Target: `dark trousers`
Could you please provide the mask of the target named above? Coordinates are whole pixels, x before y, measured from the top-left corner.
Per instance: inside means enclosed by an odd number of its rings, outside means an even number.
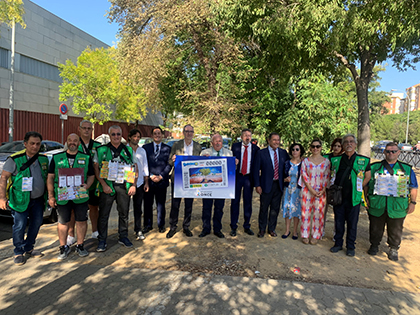
[[[144,192],[144,184],[142,185],[136,189],[136,193],[133,197],[133,202],[134,222],[134,230],[136,233],[142,231],[141,224],[142,211],[142,207]]]
[[[119,215],[118,228],[119,238],[128,237],[128,220],[130,197],[127,192],[126,185],[124,184],[114,184],[115,194],[112,196],[108,194],[101,192],[100,195],[99,206],[98,229],[99,234],[98,239],[100,241],[106,241],[108,234],[108,223],[110,214],[112,207],[114,201],[116,201],[118,214]]]
[[[174,185],[172,181],[171,186],[171,193],[172,197],[171,202],[171,207],[169,219],[170,229],[175,229],[176,231],[178,221],[180,204],[182,199],[183,198],[174,198]],[[192,212],[193,202],[194,198],[184,198],[184,203],[185,205],[184,212],[183,229],[189,229],[190,225]]]
[[[355,243],[357,235],[357,227],[359,216],[360,208],[360,204],[353,206],[351,200],[345,199],[341,205],[335,206],[333,207],[334,211],[335,229],[335,233],[334,237],[335,241],[335,246],[342,247],[345,228],[345,224],[347,223],[347,227],[346,244],[347,249],[355,249]]]
[[[401,243],[403,227],[403,224],[406,217],[402,218],[394,219],[390,218],[386,210],[379,218],[369,214],[370,225],[369,226],[369,233],[370,243],[374,246],[379,246],[383,236],[385,225],[386,223],[387,229],[387,233],[388,237],[387,242],[390,248],[398,249]]]
[[[14,249],[14,255],[22,255],[26,252],[30,252],[34,247],[35,242],[40,228],[43,223],[43,213],[45,206],[45,201],[43,196],[35,199],[30,199],[28,206],[26,210],[22,212],[11,210],[11,213],[14,221],[13,226],[13,231],[12,233]],[[28,220],[29,217],[29,226],[26,235],[26,240],[25,237],[25,232]]]
[[[230,223],[231,229],[236,230],[238,226],[238,222],[240,209],[240,203],[242,188],[243,190],[243,198],[244,218],[244,222],[243,226],[245,230],[250,228],[250,220],[252,213],[252,194],[253,190],[251,184],[250,175],[237,174],[235,186],[235,198],[231,202],[230,215],[231,213],[231,225]]]
[[[225,199],[203,199],[202,219],[203,225],[203,232],[210,233],[211,229],[211,217],[213,205],[214,203],[213,224],[213,232],[220,232],[222,228],[222,224],[223,210],[225,202]]]
[[[164,228],[165,224],[165,220],[166,212],[165,207],[166,199],[167,187],[162,187],[154,185],[150,185],[149,181],[149,191],[144,193],[144,227],[148,227],[153,228],[153,203],[155,199],[157,206],[157,223],[159,228]]]
[[[259,224],[259,230],[265,232],[267,225],[268,220],[268,231],[275,231],[277,223],[277,219],[279,214],[282,192],[278,181],[273,181],[272,190],[268,193],[262,193],[260,197],[260,210],[258,218]]]

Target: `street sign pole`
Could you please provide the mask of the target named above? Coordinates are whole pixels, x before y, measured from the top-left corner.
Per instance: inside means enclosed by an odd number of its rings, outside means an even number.
[[[67,105],[63,103],[59,107],[61,123],[61,143],[64,144],[64,120],[67,120],[67,115],[66,115],[68,110]]]

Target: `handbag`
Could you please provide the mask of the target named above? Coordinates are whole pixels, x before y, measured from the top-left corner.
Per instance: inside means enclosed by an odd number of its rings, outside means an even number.
[[[332,185],[327,191],[327,203],[333,206],[337,206],[342,204],[342,186],[345,178],[348,174],[348,173],[353,166],[353,161],[349,162],[351,166],[346,169],[338,185]]]

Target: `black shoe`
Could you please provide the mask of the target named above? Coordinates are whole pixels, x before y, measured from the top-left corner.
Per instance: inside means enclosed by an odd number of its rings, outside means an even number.
[[[367,252],[370,255],[378,255],[376,254],[380,251],[379,250],[378,246],[374,246],[372,244]]]
[[[353,249],[347,249],[346,251],[346,255],[349,256],[354,257],[355,255],[355,250]]]
[[[234,237],[238,235],[237,234],[236,229],[232,229],[230,232],[230,236]]]
[[[258,236],[258,238],[263,238],[265,233],[264,231],[259,231]]]
[[[214,232],[214,235],[218,237],[219,238],[225,238],[224,234],[220,231],[216,232]]]
[[[291,232],[287,233],[289,234],[283,234],[282,237],[284,239],[288,238],[290,236]]]
[[[166,230],[164,227],[159,227],[159,233],[164,233]]]
[[[336,253],[341,250],[342,250],[342,247],[340,246],[332,246],[334,247],[330,248],[330,250],[332,253]]]
[[[166,238],[172,238],[176,233],[176,229],[170,229],[168,233],[166,234]]]
[[[183,229],[183,233],[188,237],[192,237],[193,235],[193,233],[187,228],[185,229]]]
[[[390,248],[389,252],[388,253],[388,259],[390,259],[392,261],[398,261],[398,250],[393,248]]]
[[[269,231],[268,234],[272,237],[277,237],[277,235],[275,231]]]
[[[142,230],[143,234],[145,234],[151,231],[153,228],[149,226],[145,226],[147,227],[144,227],[143,232]]]
[[[244,229],[244,232],[247,234],[253,236],[251,235],[255,235],[255,233],[250,229]]]
[[[202,231],[199,236],[201,238],[202,238],[210,234],[211,233],[207,232]]]

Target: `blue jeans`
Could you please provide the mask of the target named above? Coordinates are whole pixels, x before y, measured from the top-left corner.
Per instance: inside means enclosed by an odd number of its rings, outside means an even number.
[[[20,212],[12,210],[11,213],[14,220],[13,229],[13,244],[15,247],[14,251],[15,255],[21,255],[26,252],[30,252],[34,247],[35,242],[40,228],[43,222],[43,213],[45,205],[44,202],[44,196],[39,198],[30,200],[27,210],[23,212]],[[29,225],[25,241],[25,232],[28,219],[29,217]]]

